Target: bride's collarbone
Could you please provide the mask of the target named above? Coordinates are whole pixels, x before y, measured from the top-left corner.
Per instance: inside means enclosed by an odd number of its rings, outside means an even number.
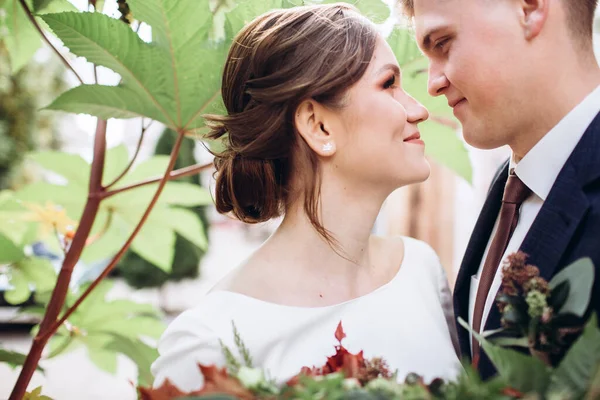
[[[285,305],[308,307],[333,305],[358,298],[368,294],[387,284],[397,275],[404,256],[404,244],[401,238],[374,237],[370,241],[370,249],[372,257],[372,266],[363,273],[352,276],[340,274],[331,274],[323,265],[316,269],[311,269],[311,274],[301,267],[285,261],[267,260],[262,260],[260,256],[252,257],[229,274],[214,287],[211,291],[227,291],[237,293],[263,301]]]

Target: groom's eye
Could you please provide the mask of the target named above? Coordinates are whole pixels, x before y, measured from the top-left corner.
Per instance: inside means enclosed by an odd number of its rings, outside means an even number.
[[[439,51],[443,50],[444,46],[450,41],[450,38],[443,38],[435,43],[434,48],[435,50]]]

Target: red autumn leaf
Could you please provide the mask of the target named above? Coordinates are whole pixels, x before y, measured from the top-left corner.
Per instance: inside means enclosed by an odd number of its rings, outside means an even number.
[[[342,322],[340,321],[337,327],[335,334],[336,339],[339,341],[341,346],[341,341],[346,337],[346,333],[345,335],[342,325]]]
[[[181,391],[175,386],[167,379],[160,387],[155,389],[151,388],[147,388],[139,387],[138,389],[140,396],[140,400],[171,400],[180,397],[188,395],[193,395],[197,393],[191,393],[187,394]]]
[[[180,390],[167,379],[159,388],[155,389],[142,387],[138,388],[141,400],[173,400],[181,397],[190,396],[199,396],[209,394],[227,394],[243,400],[250,400],[254,398],[251,392],[240,383],[236,378],[229,376],[225,368],[220,369],[215,366],[206,366],[199,364],[198,365],[204,377],[204,384],[201,390],[187,393]]]
[[[510,387],[507,387],[502,390],[502,394],[506,396],[508,396],[519,399],[524,397],[524,394],[519,391],[515,389]]]
[[[226,394],[234,396],[239,399],[245,399],[252,400],[254,397],[251,391],[243,386],[238,379],[228,375],[226,368],[222,368],[220,369],[213,365],[211,366],[205,366],[199,363],[198,365],[204,377],[205,381],[203,388],[197,393],[198,395],[213,394]]]

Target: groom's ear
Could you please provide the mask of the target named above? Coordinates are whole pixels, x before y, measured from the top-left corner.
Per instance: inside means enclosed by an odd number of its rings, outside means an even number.
[[[548,17],[550,4],[551,0],[518,0],[521,13],[521,24],[525,38],[529,40],[533,39],[539,35]]]

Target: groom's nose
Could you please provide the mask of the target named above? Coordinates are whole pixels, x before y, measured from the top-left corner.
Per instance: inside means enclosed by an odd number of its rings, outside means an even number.
[[[449,86],[449,82],[440,65],[436,65],[435,63],[431,62],[429,67],[428,76],[428,91],[431,96],[435,97],[443,94],[445,89]]]

